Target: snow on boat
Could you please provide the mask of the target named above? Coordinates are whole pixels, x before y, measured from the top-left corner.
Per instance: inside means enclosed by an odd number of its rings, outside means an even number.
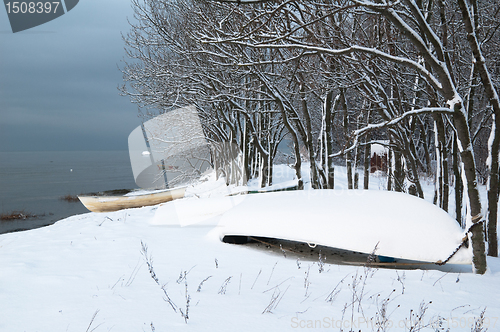
[[[171,189],[150,191],[116,190],[80,195],[78,197],[84,206],[89,210],[93,212],[108,212],[122,210],[120,209],[134,208],[154,205],[174,200],[175,199],[183,198],[187,187],[185,187]]]
[[[446,261],[462,243],[465,233],[454,219],[443,210],[424,200],[410,195],[395,192],[362,190],[306,190],[265,193],[248,195],[221,215],[218,229],[220,240],[229,237],[257,237],[287,240],[308,243],[312,246],[319,245],[370,254],[375,251],[376,255],[408,260],[437,263]],[[450,264],[471,264],[471,251],[462,246],[449,261]]]

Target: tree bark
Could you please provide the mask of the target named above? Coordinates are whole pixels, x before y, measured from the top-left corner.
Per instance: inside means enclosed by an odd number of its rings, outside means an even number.
[[[421,136],[421,139],[419,143],[421,143],[424,150],[424,151],[425,166],[423,170],[429,178],[430,177],[432,173],[431,164],[431,159],[429,149],[430,143],[428,138],[427,127],[424,122],[420,117],[416,117]]]
[[[296,132],[289,122],[286,113],[285,106],[280,98],[277,98],[276,101],[282,115],[282,118],[285,126],[292,138],[293,145],[294,149],[295,161],[293,167],[295,170],[298,183],[298,190],[304,190],[304,185],[301,173],[301,162],[300,149],[298,137]]]
[[[437,143],[435,141],[436,147],[436,153],[440,157],[436,159],[439,164],[438,167],[439,174],[436,174],[438,185],[438,196],[438,206],[442,208],[443,210],[448,211],[449,180],[448,177],[448,155],[446,143],[445,128],[443,118],[441,114],[435,114],[433,117],[435,121],[437,134],[436,132]]]
[[[316,163],[316,155],[314,151],[314,148],[312,136],[312,128],[310,114],[308,108],[306,95],[305,90],[305,85],[301,82],[300,88],[300,92],[303,115],[305,120],[306,127],[306,131],[305,144],[307,148],[309,155],[310,163],[311,185],[313,189],[320,189],[320,185],[317,166]]]
[[[500,119],[493,115],[493,119],[492,130],[490,138],[489,155],[489,167],[490,171],[488,183],[488,225],[487,229],[488,239],[488,256],[498,257],[498,242],[497,229],[499,190],[499,160],[500,138]]]
[[[462,227],[466,226],[462,224],[462,211],[463,189],[463,184],[461,178],[461,171],[459,166],[460,164],[458,147],[456,133],[454,133],[453,144],[453,168],[455,181],[454,185],[455,189],[455,206],[456,220]]]
[[[458,0],[464,23],[468,41],[475,59],[475,65],[487,96],[490,101],[495,117],[495,125],[499,121],[500,115],[500,99],[491,79],[490,74],[486,65],[486,61],[482,54],[481,48],[476,36],[475,25],[472,21],[470,10],[465,0]],[[491,226],[491,233],[488,231],[488,238],[491,238],[495,244],[496,249],[493,249],[493,253],[498,250],[497,236],[496,231],[496,221]],[[493,161],[492,155],[493,151],[490,152],[491,163],[491,168],[490,172],[494,173],[498,172],[498,154],[495,161]],[[493,206],[488,206],[488,210],[493,209],[498,206],[498,199],[494,201],[494,196],[492,193],[490,201],[490,197],[488,194],[488,203],[492,202]],[[495,162],[497,166],[492,170]],[[490,223],[488,220],[488,230],[490,227]],[[498,153],[498,144],[495,152]],[[496,182],[494,178],[492,182]],[[472,4],[475,5],[475,0]],[[485,270],[486,268],[486,261],[485,263]],[[493,219],[496,218],[492,216]]]
[[[333,91],[330,91],[327,96],[325,104],[325,126],[326,138],[325,147],[326,151],[325,156],[326,156],[327,180],[327,189],[334,189],[334,167],[333,158],[331,155],[333,151],[333,147],[332,126],[336,109],[339,101],[339,96],[333,99]]]
[[[454,117],[454,124],[457,131],[460,146],[459,146],[465,179],[466,179],[467,191],[470,207],[470,239],[472,244],[473,258],[473,266],[476,273],[481,274],[485,274],[487,265],[485,249],[483,220],[481,203],[477,186],[476,170],[473,152],[469,134],[469,129],[463,104],[461,102],[454,105],[455,112]]]
[[[393,173],[393,168],[392,166],[393,164],[392,159],[393,161],[393,156],[394,154],[392,149],[389,149],[388,153],[387,168],[388,168],[387,175],[387,191],[392,191]]]
[[[341,88],[341,103],[344,115],[343,122],[345,144],[346,146],[350,145],[348,130],[349,122],[349,115],[346,101],[345,96],[345,90]],[[352,158],[350,150],[346,154],[346,161],[347,175],[348,189],[353,189],[353,181],[352,162]]]
[[[397,192],[404,192],[404,183],[405,175],[402,162],[401,153],[397,151],[394,151],[394,190]]]

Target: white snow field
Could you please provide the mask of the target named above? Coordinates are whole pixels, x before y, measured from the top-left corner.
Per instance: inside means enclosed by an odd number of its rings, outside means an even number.
[[[220,236],[243,225],[252,231],[269,228],[271,232],[304,236],[304,240],[321,235],[328,244],[338,241],[344,246],[374,248],[371,239],[379,236],[400,241],[396,248],[387,249],[382,240],[376,253],[401,251],[402,258],[412,254],[442,259],[442,253],[461,241],[462,232],[447,214],[423,201],[404,195],[376,191],[338,192],[325,195],[330,203],[330,216],[343,215],[341,223],[328,217],[323,199],[311,199],[313,193],[286,192],[222,197],[227,189],[218,182],[210,180],[190,189],[186,198],[157,206],[106,213],[87,213],[62,220],[51,226],[23,232],[0,235],[0,331],[348,331],[470,331],[480,322],[490,331],[500,331],[500,259],[488,257],[488,272],[481,276],[473,274],[469,264],[460,267],[428,265],[428,269],[399,269],[331,264],[320,257],[292,255],[265,246],[237,245],[220,242]],[[442,238],[419,243],[436,231]],[[290,177],[277,175],[277,182],[291,181]],[[375,190],[382,180],[373,178],[371,186]],[[396,212],[387,211],[389,197]],[[388,234],[388,228],[400,232],[398,236]],[[417,251],[404,249],[406,244]],[[303,211],[307,205],[313,210]],[[422,227],[415,226],[420,219]]]

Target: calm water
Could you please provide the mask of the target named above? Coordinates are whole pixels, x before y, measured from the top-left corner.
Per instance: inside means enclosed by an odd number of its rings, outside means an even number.
[[[38,215],[38,218],[31,218],[26,220],[0,221],[0,234],[13,231],[24,230],[49,225],[68,216],[89,212],[80,202],[72,203],[60,199],[62,196],[115,189],[136,188],[129,159],[128,151],[52,151],[48,152],[0,152],[0,213],[4,214],[19,211]]]

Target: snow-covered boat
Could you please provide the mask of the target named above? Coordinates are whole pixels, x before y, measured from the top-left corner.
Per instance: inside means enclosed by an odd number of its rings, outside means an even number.
[[[449,261],[450,264],[471,264],[471,250],[462,245],[467,234],[451,216],[431,203],[410,195],[394,192],[371,190],[301,190],[263,193],[241,197],[227,205],[226,210],[221,213],[218,225],[220,239],[230,238],[232,242],[248,237],[269,238],[308,243],[313,247],[317,245],[369,254],[374,253],[381,258],[410,260],[419,262],[440,263]]]
[[[78,197],[84,206],[89,210],[93,212],[106,212],[115,211],[128,208],[134,208],[154,205],[170,201],[176,199],[184,197],[186,187],[150,191],[140,190],[116,190],[80,195]]]
[[[340,190],[318,189],[259,193],[247,195],[215,196],[204,198],[190,198],[159,205],[151,224],[157,226],[216,226],[211,234],[224,242],[233,243],[245,243],[249,240],[266,239],[289,241],[295,243],[307,244],[311,247],[319,246],[378,256],[381,264],[391,264],[396,259],[400,265],[402,260],[423,263],[472,264],[472,249],[463,244],[468,234],[448,213],[436,206],[422,199],[403,193],[374,190]]]

